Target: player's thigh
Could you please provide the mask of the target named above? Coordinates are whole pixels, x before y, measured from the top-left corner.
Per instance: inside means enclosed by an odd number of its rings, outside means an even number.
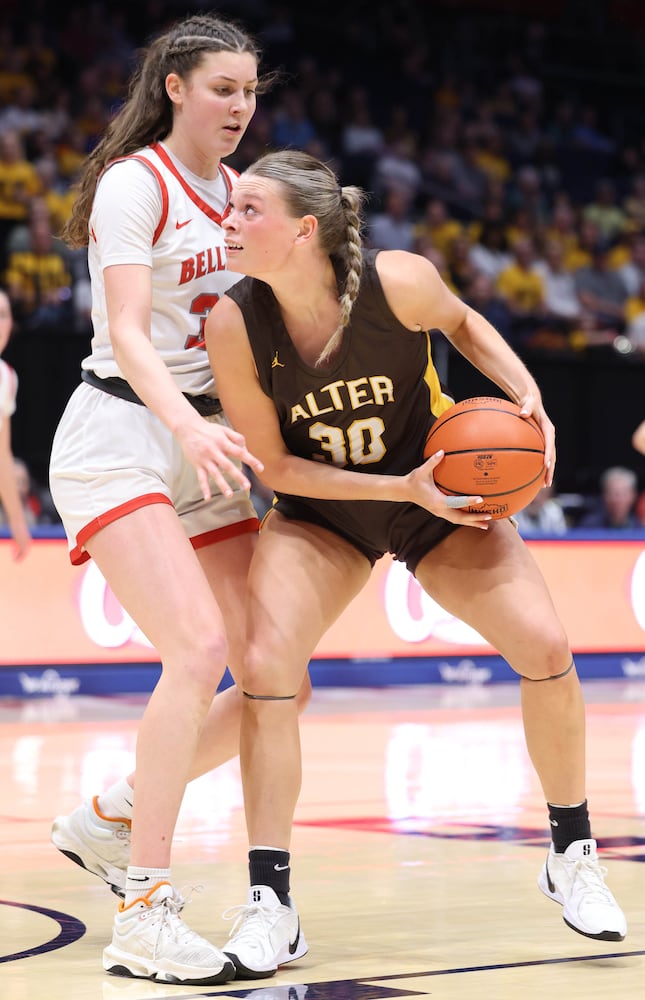
[[[238,536],[227,539],[197,550],[197,555],[208,580],[222,615],[228,639],[229,653],[229,665],[233,674],[237,675],[240,669],[246,644],[247,590],[248,576],[252,558],[258,539],[257,532],[247,532]]]
[[[88,540],[86,546],[122,606],[138,625],[156,649],[164,664],[183,661],[193,652],[196,657],[201,649],[205,657],[210,650],[213,657],[220,659],[225,655],[226,642],[222,616],[206,576],[173,508],[167,503],[153,503],[137,509],[105,526]]]
[[[519,672],[529,676],[565,668],[570,657],[568,642],[541,571],[527,546],[509,520],[493,521],[486,532],[464,527],[451,534],[426,556],[417,568],[416,576],[422,586],[442,607],[477,630]],[[545,660],[551,662],[545,671]]]
[[[244,670],[244,688],[270,683],[278,693],[291,693],[298,689],[312,654],[322,637],[368,580],[371,570],[370,562],[358,549],[336,534],[318,525],[287,519],[274,510],[268,516],[261,530],[249,577],[248,594],[248,646]]]

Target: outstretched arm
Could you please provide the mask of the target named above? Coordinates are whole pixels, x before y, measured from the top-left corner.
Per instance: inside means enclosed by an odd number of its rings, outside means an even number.
[[[19,561],[24,558],[31,543],[31,537],[20,497],[18,491],[17,482],[14,467],[14,460],[11,447],[10,426],[10,417],[5,417],[0,423],[0,497],[14,542],[14,558]]]
[[[555,465],[555,429],[544,409],[540,391],[535,380],[525,365],[504,339],[487,320],[452,293],[441,279],[434,265],[424,257],[402,251],[383,251],[378,256],[376,265],[388,304],[401,323],[409,329],[422,331],[440,329],[459,352],[475,367],[521,407],[524,414],[533,416],[542,430],[545,440],[545,464],[547,468],[547,485],[552,483]]]

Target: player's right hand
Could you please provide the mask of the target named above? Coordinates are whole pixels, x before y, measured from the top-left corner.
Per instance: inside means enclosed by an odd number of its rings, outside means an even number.
[[[454,524],[475,527],[486,530],[491,519],[490,514],[464,509],[475,507],[483,502],[483,497],[474,495],[468,496],[447,496],[438,489],[434,482],[434,470],[440,463],[444,456],[444,451],[438,451],[427,459],[423,464],[408,474],[407,478],[410,488],[410,500],[436,516],[444,518]]]
[[[178,426],[174,431],[187,459],[195,468],[204,499],[208,500],[212,497],[211,479],[226,498],[232,496],[234,491],[231,482],[245,490],[250,490],[251,484],[240,465],[245,464],[259,474],[263,471],[263,464],[247,450],[244,435],[223,424],[211,423],[202,418]]]

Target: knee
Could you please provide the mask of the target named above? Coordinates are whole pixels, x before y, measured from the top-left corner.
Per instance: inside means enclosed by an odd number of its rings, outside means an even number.
[[[284,651],[274,654],[269,644],[259,644],[249,643],[245,654],[241,682],[242,691],[260,700],[264,698],[291,699],[300,706],[302,678],[297,676]],[[306,704],[310,696],[305,692],[303,696]]]
[[[561,629],[557,628],[550,633],[543,633],[532,643],[530,653],[517,664],[513,664],[513,668],[524,679],[533,681],[556,680],[570,673],[573,667],[573,658],[567,637]]]
[[[180,683],[189,685],[203,693],[204,697],[212,698],[227,665],[228,647],[224,631],[219,629],[213,629],[199,636],[195,636],[179,650],[179,661],[182,665]]]

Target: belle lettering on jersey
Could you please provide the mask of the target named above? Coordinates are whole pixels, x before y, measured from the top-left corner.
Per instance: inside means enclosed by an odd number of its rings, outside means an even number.
[[[218,246],[200,252],[183,261],[181,265],[180,285],[214,272],[225,270],[226,264],[222,250],[222,247]]]
[[[291,423],[295,424],[298,420],[308,420],[337,410],[341,411],[345,409],[357,410],[363,406],[370,404],[381,406],[394,401],[394,388],[392,380],[386,376],[369,376],[348,381],[338,380],[318,389],[307,392],[302,400],[291,408]]]

